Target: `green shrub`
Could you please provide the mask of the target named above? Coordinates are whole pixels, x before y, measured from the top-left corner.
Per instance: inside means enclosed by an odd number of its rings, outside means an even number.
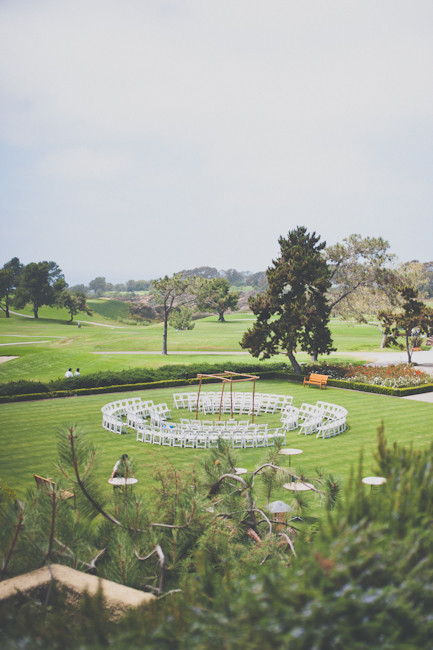
[[[160,387],[178,386],[197,383],[197,374],[217,374],[226,370],[239,373],[256,374],[262,378],[287,380],[299,383],[313,371],[329,375],[328,386],[399,397],[433,391],[433,384],[425,384],[413,387],[395,388],[343,379],[347,372],[347,365],[311,364],[303,366],[304,374],[300,375],[290,372],[287,363],[281,362],[264,365],[259,362],[231,362],[233,363],[213,364],[167,365],[157,369],[145,368],[137,368],[120,371],[110,371],[94,373],[77,377],[57,379],[47,383],[28,381],[9,382],[0,385],[0,403],[6,402],[111,392],[121,392],[127,390],[143,390]],[[210,380],[205,378],[206,383]]]

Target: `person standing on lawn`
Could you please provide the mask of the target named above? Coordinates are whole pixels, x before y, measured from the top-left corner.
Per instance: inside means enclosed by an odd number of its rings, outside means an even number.
[[[120,459],[116,463],[113,468],[113,470],[110,478],[115,478],[119,477],[126,478],[135,478],[130,464],[128,454],[123,454]]]

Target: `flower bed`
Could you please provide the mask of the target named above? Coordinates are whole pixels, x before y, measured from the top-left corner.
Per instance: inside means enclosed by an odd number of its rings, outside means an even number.
[[[350,381],[366,383],[371,385],[395,388],[400,388],[418,386],[431,383],[431,377],[428,373],[423,372],[408,364],[395,364],[397,365],[379,366],[354,366],[350,365],[347,370],[344,379]]]

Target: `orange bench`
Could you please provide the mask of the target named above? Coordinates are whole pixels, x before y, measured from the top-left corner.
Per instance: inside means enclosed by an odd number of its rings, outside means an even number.
[[[38,489],[42,491],[49,496],[53,494],[55,490],[55,482],[51,479],[42,477],[38,475],[34,474],[34,478]],[[75,498],[74,492],[67,490],[60,490],[60,498],[65,499]]]
[[[307,385],[316,385],[320,387],[320,389],[321,389],[323,385],[326,389],[328,379],[328,375],[324,375],[315,373],[311,373],[309,378],[305,377],[304,376],[303,386]]]

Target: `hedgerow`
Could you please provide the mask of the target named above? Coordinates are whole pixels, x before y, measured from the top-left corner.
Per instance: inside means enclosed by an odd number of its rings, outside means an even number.
[[[104,393],[119,392],[130,390],[141,390],[198,384],[197,374],[215,374],[228,370],[233,372],[255,374],[264,379],[277,379],[302,382],[304,377],[313,372],[329,375],[328,386],[392,396],[401,397],[433,391],[433,382],[407,387],[403,381],[401,387],[395,387],[374,383],[369,383],[348,378],[348,364],[305,364],[301,375],[290,372],[290,366],[283,362],[264,365],[259,363],[240,363],[175,365],[169,365],[156,369],[143,368],[118,371],[100,372],[67,379],[63,378],[46,383],[29,381],[8,382],[0,385],[0,403]],[[206,383],[213,380],[205,379]],[[414,375],[419,379],[419,374]]]
[[[264,365],[259,363],[241,363],[208,364],[168,365],[157,369],[145,368],[137,368],[119,371],[109,371],[86,374],[76,377],[53,380],[47,383],[28,381],[9,382],[0,384],[0,396],[17,395],[36,393],[52,393],[58,391],[75,392],[79,389],[109,387],[146,384],[168,380],[184,380],[196,378],[198,373],[209,374],[221,373],[225,370],[242,373],[259,373],[282,372],[287,370],[289,366],[285,363],[277,363]]]

